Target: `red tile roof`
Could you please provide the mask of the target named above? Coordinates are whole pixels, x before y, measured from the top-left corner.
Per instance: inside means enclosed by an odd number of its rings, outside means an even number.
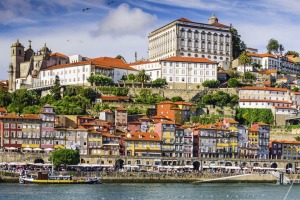
[[[90,60],[86,61],[83,61],[75,63],[63,64],[49,67],[44,69],[45,70],[50,70],[63,68],[76,66],[83,65],[95,65],[95,67],[107,68],[109,69],[118,68],[128,70],[139,71],[131,67],[121,59],[106,57],[100,57],[98,58],[94,58]]]
[[[267,87],[251,86],[246,86],[240,89],[243,90],[256,90],[271,91],[280,91],[285,92],[289,91],[288,89],[284,88],[279,88]]]
[[[231,123],[238,124],[238,122],[232,118],[224,118],[224,119],[227,123]]]
[[[115,110],[122,111],[126,111],[126,108],[122,107],[124,106],[120,106]]]
[[[292,107],[276,106],[274,106],[275,108],[280,109],[289,109],[298,110],[296,108]]]
[[[6,114],[7,110],[4,108],[0,107],[0,112],[5,112]]]
[[[296,141],[282,140],[270,140],[270,143],[274,143],[289,144],[295,144],[299,145],[300,143],[300,141]]]
[[[103,96],[99,97],[96,99],[100,99],[104,101],[118,101],[125,100],[129,100],[129,97],[127,96]]]
[[[70,58],[69,57],[63,54],[56,52],[49,55],[51,56],[49,57],[54,56],[66,58]]]
[[[153,132],[136,132],[132,133],[128,133],[124,135],[126,135],[125,140],[128,141],[161,141],[161,140],[157,133]]]
[[[165,59],[160,60],[163,61],[167,61],[182,62],[186,62],[201,63],[210,63],[217,64],[217,62],[215,62],[206,58],[192,57],[191,57],[175,56],[174,57],[170,57]]]
[[[287,101],[275,100],[271,100],[257,99],[240,99],[239,102],[264,102],[277,103],[292,104],[291,102]]]

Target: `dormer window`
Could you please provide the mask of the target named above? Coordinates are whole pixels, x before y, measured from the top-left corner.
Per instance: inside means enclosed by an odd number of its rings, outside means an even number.
[[[137,136],[140,138],[143,138],[143,136],[141,135]]]

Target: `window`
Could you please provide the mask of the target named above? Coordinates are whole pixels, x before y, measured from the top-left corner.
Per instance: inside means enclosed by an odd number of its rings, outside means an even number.
[[[169,81],[172,81],[172,77],[169,77]]]
[[[184,76],[183,78],[182,76],[182,82],[186,81],[185,80]]]

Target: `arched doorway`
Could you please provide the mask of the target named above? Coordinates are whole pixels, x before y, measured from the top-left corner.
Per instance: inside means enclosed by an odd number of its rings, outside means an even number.
[[[40,163],[44,164],[44,160],[41,158],[36,158],[34,161],[34,163]]]
[[[269,166],[265,163],[264,162],[263,167],[267,167]]]
[[[259,163],[258,162],[254,162],[256,163],[253,163],[253,167],[260,167]]]
[[[292,170],[293,165],[290,163],[289,162],[286,166],[286,173],[290,173]]]
[[[277,166],[277,163],[272,163],[271,166],[271,168],[277,168],[278,164]]]
[[[124,162],[125,161],[121,159],[117,159],[119,160],[116,160],[115,165],[117,170],[118,169],[123,168]]]
[[[193,163],[194,170],[198,170],[199,172],[200,164],[198,161],[196,161],[194,162]]]
[[[226,161],[225,166],[232,166],[232,163],[231,162],[227,162]]]

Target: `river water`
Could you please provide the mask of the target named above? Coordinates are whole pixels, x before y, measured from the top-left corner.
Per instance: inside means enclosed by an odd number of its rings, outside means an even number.
[[[109,184],[87,185],[29,185],[5,183],[0,183],[0,200],[48,200],[53,199],[58,200],[62,199],[71,200],[75,199],[86,200],[105,200],[144,200],[166,200],[171,199],[178,200],[180,199],[197,200],[201,199],[206,200],[219,200],[217,199],[226,200],[236,199],[241,200],[283,200],[288,191],[290,186],[284,186],[272,184],[203,184],[199,185],[187,184],[140,184]],[[300,185],[293,185],[286,199],[289,200],[300,200]]]

